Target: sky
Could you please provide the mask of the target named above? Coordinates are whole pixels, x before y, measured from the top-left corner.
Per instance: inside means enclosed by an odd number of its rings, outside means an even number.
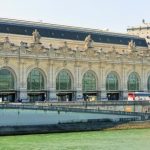
[[[134,26],[141,25],[144,18],[145,22],[150,22],[150,0],[0,0],[0,18],[5,18],[18,19],[32,21],[40,21],[48,23],[72,26],[83,27],[104,30],[109,29],[109,31],[116,32],[121,32],[126,33],[126,29],[129,27]]]

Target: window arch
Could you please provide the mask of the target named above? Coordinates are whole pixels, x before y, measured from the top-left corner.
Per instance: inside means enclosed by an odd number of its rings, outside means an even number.
[[[39,69],[33,69],[29,74],[27,80],[27,89],[30,90],[43,90],[44,88],[44,78],[42,73],[41,73]]]
[[[96,91],[96,78],[93,72],[89,71],[87,71],[84,75],[82,81],[82,87],[83,91]]]
[[[147,88],[149,92],[150,90],[150,77],[149,75],[147,83]]]
[[[107,75],[106,82],[106,90],[109,91],[114,91],[118,90],[118,78],[116,74],[112,72],[111,73]]]
[[[71,90],[71,77],[69,73],[65,70],[62,70],[62,72],[61,70],[57,76],[56,81],[56,90]]]
[[[1,69],[0,72],[0,90],[14,90],[14,76],[13,75],[9,70],[5,69]]]
[[[128,91],[138,91],[139,89],[139,80],[137,74],[134,72],[130,74],[128,78]]]

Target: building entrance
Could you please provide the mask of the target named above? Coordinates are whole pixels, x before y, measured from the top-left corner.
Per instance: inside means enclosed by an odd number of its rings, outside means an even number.
[[[0,101],[6,101],[11,102],[15,102],[15,93],[0,93]]]
[[[28,96],[30,102],[32,102],[41,101],[41,102],[45,100],[45,93],[29,93]]]
[[[97,99],[97,93],[83,93],[84,102],[85,101],[96,101]]]
[[[119,93],[115,93],[111,92],[113,93],[107,93],[107,96],[108,100],[119,100]]]
[[[58,93],[57,95],[58,101],[72,101],[72,93]]]

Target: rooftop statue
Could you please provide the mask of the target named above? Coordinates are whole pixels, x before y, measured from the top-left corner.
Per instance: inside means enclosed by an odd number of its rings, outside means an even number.
[[[11,44],[9,38],[10,37],[5,37],[4,40],[3,44],[3,48],[6,50],[10,50],[11,46]]]
[[[35,31],[31,34],[33,35],[33,39],[34,43],[40,43],[40,39],[41,37],[38,31],[37,30],[36,28]]]
[[[92,45],[93,41],[91,37],[91,35],[88,35],[85,39],[85,49],[92,48]]]
[[[131,40],[128,45],[129,50],[130,49],[134,49],[136,46],[135,42],[132,40]]]

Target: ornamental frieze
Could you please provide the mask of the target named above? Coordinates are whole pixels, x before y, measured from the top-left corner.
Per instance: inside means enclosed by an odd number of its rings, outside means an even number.
[[[149,49],[145,50],[140,49],[140,50],[136,47],[135,43],[132,39],[129,43],[127,48],[124,47],[124,50],[122,50],[111,44],[112,45],[103,46],[104,48],[96,46],[95,44],[93,45],[94,42],[91,36],[92,35],[88,35],[83,42],[78,45],[69,44],[67,41],[63,41],[65,42],[59,44],[59,46],[54,44],[55,45],[50,44],[49,47],[45,47],[42,42],[41,44],[41,38],[42,38],[40,34],[36,29],[32,34],[32,43],[28,43],[23,41],[20,42],[20,45],[16,45],[10,41],[9,37],[7,37],[3,38],[0,42],[0,53],[8,54],[12,54],[22,56],[27,56],[31,55],[42,56],[51,58],[55,57],[62,58],[84,59],[88,59],[93,60],[91,59],[102,60],[117,60],[118,58],[121,60],[128,60],[132,61],[133,59],[132,58],[136,59],[140,59],[144,57],[149,59],[150,55],[150,51]]]

